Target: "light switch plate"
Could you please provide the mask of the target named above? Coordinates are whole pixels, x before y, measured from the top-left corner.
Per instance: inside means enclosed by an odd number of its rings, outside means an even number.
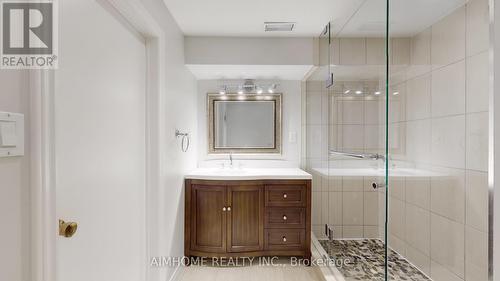
[[[5,112],[0,112],[0,157],[20,156],[24,155],[24,114]]]

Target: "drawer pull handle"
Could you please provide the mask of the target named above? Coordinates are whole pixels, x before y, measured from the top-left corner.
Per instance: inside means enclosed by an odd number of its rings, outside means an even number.
[[[282,238],[283,242],[286,242],[287,241],[286,236],[283,236]]]
[[[285,215],[283,215],[283,220],[287,221],[285,220],[287,220],[287,216]]]
[[[287,194],[285,192],[283,195],[283,198],[287,199],[285,198],[287,198]]]
[[[226,207],[223,207],[222,210],[224,213],[226,211]]]

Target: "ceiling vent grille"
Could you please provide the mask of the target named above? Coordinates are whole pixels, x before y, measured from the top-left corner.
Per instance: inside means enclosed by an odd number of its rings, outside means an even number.
[[[295,26],[295,23],[293,22],[264,22],[265,31],[268,32],[280,31],[284,31],[288,32],[292,31]]]

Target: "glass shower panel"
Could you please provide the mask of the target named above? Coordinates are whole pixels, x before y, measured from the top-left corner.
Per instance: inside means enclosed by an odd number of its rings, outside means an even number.
[[[335,260],[335,266],[331,268],[334,275],[342,276],[347,280],[385,280],[385,219],[386,205],[384,188],[386,180],[385,176],[386,134],[385,88],[386,80],[386,1],[376,1],[358,1],[364,3],[348,18],[332,22],[326,27],[318,38],[318,54],[319,66],[306,82],[306,157],[307,169],[313,176],[313,228],[320,250],[328,258]]]
[[[488,140],[488,0],[457,1],[440,1],[439,5],[430,1],[395,1],[390,1],[390,55],[388,140],[389,144],[388,218],[389,280],[399,280],[402,271],[418,280],[465,280],[488,281],[488,215],[487,170]]]

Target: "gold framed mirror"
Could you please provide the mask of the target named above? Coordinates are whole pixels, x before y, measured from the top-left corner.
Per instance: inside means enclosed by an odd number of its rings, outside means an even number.
[[[227,153],[250,154],[281,154],[282,149],[281,124],[282,116],[282,93],[268,94],[229,94],[209,93],[207,97],[208,127],[208,150],[209,154],[223,154]]]

